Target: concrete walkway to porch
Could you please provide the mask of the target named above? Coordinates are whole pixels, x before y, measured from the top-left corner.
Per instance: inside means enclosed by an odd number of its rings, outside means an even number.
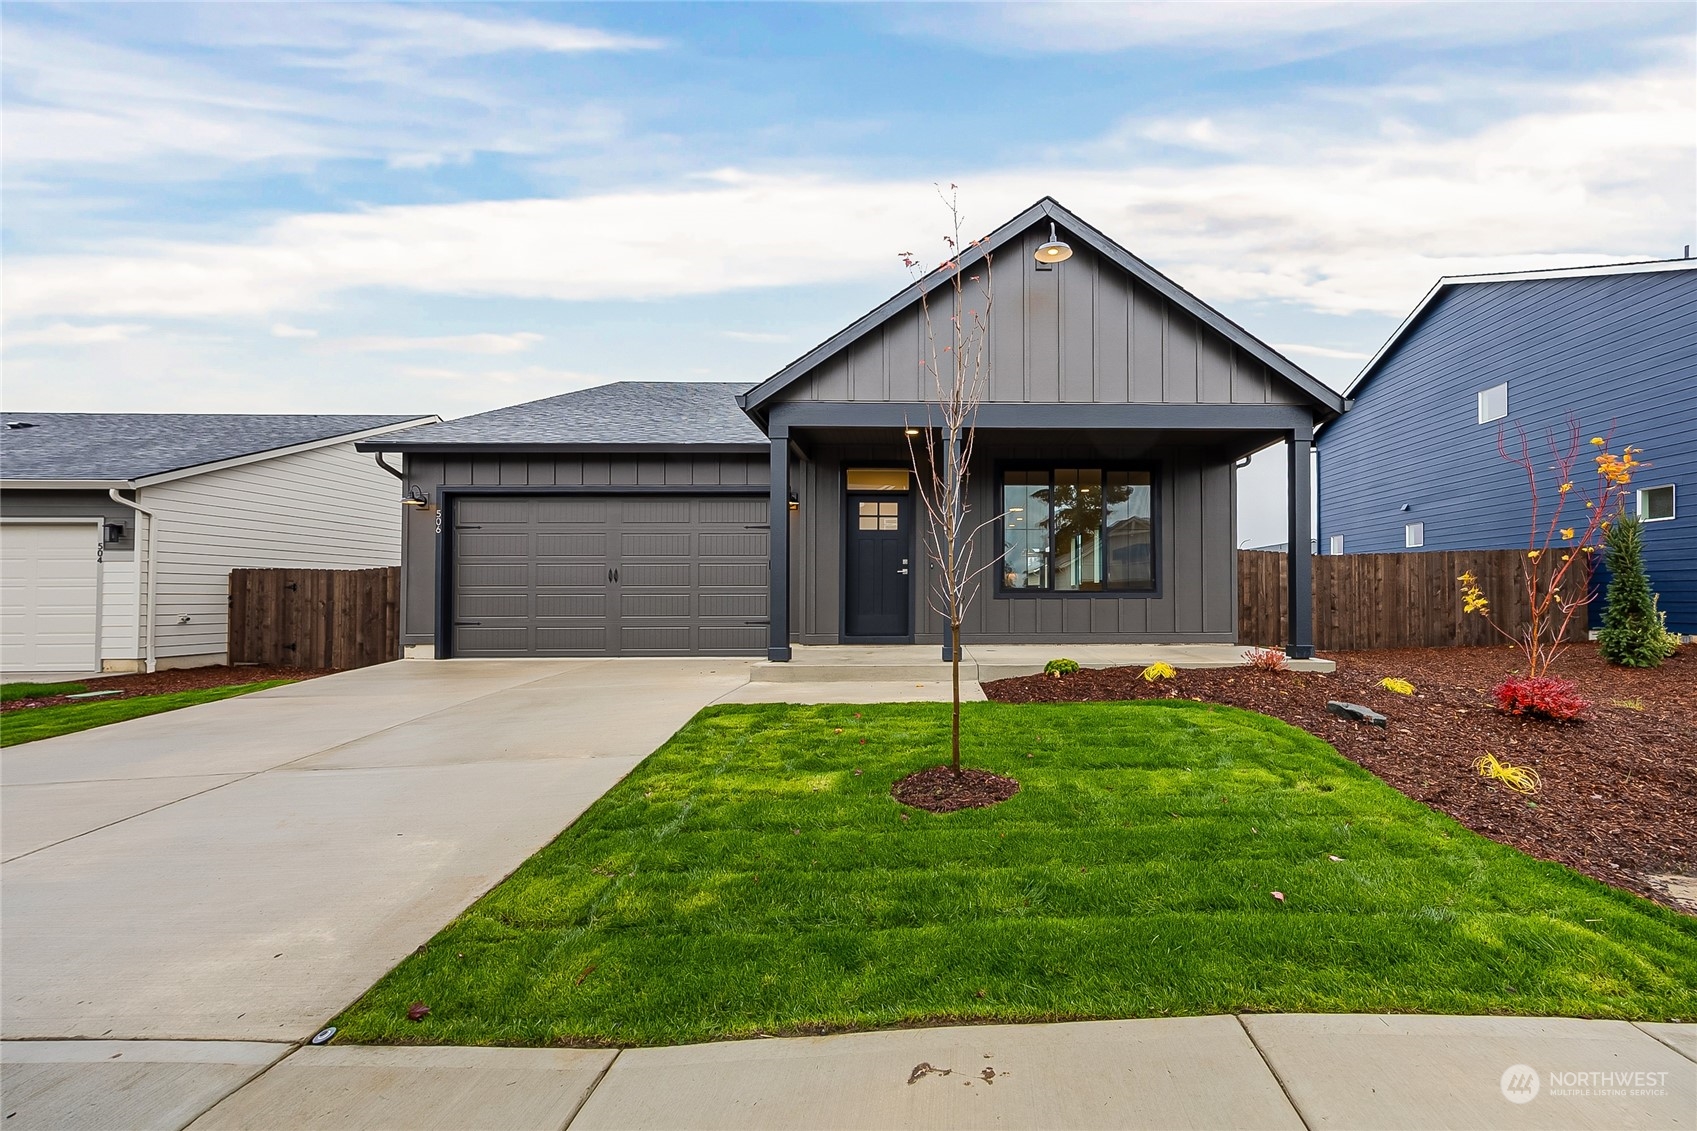
[[[1087,668],[1145,666],[1162,660],[1175,668],[1217,668],[1243,665],[1248,648],[1229,644],[1129,644],[1063,643],[1059,644],[963,644],[961,679],[979,682],[1041,673],[1048,660],[1065,657]],[[754,683],[910,682],[949,681],[950,665],[942,659],[938,645],[795,645],[790,662],[757,662],[749,672]],[[1290,670],[1328,672],[1335,670],[1335,662],[1326,659],[1288,660]]]

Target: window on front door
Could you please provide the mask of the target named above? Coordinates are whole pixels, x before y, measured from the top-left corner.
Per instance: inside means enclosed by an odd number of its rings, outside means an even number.
[[[1002,476],[1002,591],[1015,593],[1150,592],[1155,588],[1153,508],[1153,481],[1151,472],[1119,469],[1056,467],[1006,470]]]

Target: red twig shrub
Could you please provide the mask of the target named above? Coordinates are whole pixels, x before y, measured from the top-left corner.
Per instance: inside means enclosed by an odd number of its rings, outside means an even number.
[[[1287,657],[1283,651],[1275,649],[1254,648],[1244,653],[1244,660],[1249,667],[1256,670],[1272,672],[1284,671],[1288,669]]]
[[[1493,691],[1497,707],[1503,713],[1561,721],[1576,720],[1592,704],[1579,694],[1577,687],[1569,681],[1548,676],[1532,677],[1514,675],[1503,680]]]

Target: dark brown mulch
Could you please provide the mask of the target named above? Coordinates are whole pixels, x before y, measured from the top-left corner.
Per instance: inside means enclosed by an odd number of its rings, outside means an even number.
[[[1313,733],[1399,790],[1497,841],[1691,913],[1697,907],[1668,893],[1653,875],[1697,876],[1697,648],[1687,647],[1657,670],[1613,668],[1589,645],[1571,648],[1551,673],[1574,682],[1593,704],[1581,722],[1564,724],[1507,716],[1496,711],[1490,693],[1496,683],[1524,663],[1513,648],[1432,648],[1332,654],[1339,668],[1332,674],[1272,673],[1243,669],[1181,670],[1175,679],[1146,683],[1136,667],[1082,672],[1059,679],[1036,676],[985,683],[988,698],[1005,702],[1091,701],[1180,697],[1227,704],[1274,716]],[[1480,777],[1471,764],[1485,753],[1538,772],[1543,784],[1531,799]],[[1325,709],[1328,698],[1366,705],[1390,718],[1386,729],[1337,717]],[[1385,676],[1409,680],[1418,693],[1408,698],[1377,686]]]
[[[102,696],[95,699],[73,699],[63,695],[10,701],[0,705],[0,712],[71,703],[106,702],[143,695],[153,695],[282,679],[303,680],[334,673],[329,669],[309,669],[285,667],[243,665],[239,666],[213,666],[177,669],[148,673],[59,681],[83,683],[89,692],[117,690],[122,694]]]
[[[1013,779],[986,771],[963,768],[958,778],[949,766],[938,766],[913,773],[895,782],[891,789],[892,796],[902,804],[936,813],[952,812],[960,809],[988,807],[1009,799],[1020,791],[1019,783]]]

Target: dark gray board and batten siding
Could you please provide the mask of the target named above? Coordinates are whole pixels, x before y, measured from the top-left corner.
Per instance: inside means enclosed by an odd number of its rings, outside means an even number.
[[[1006,404],[1307,405],[1304,394],[1256,358],[1085,245],[1052,271],[1036,271],[1031,254],[1047,236],[1046,223],[1003,250],[992,264],[994,295],[989,322],[990,372],[986,401]],[[1040,433],[985,429],[979,433],[970,494],[973,514],[992,517],[998,510],[996,470],[1002,460],[1050,460],[1060,466],[1133,462],[1154,467],[1159,481],[1157,568],[1159,591],[1154,596],[999,595],[992,567],[962,629],[968,639],[980,642],[1157,641],[1232,642],[1236,635],[1235,458],[1279,438],[1271,432],[1147,432]],[[851,465],[906,466],[907,450],[899,444],[835,441],[828,429],[806,436],[810,462],[793,469],[802,505],[792,557],[792,637],[803,643],[836,643],[840,632],[843,473]],[[778,393],[778,402],[921,402],[933,393],[921,365],[923,317],[916,308],[871,331]],[[944,626],[917,582],[915,640],[941,642]],[[981,532],[975,545],[981,562],[999,556],[997,527]],[[933,310],[933,325],[947,326],[947,311]]]
[[[1405,523],[1421,522],[1426,551],[1513,548],[1527,545],[1531,499],[1523,473],[1497,454],[1499,425],[1515,443],[1515,425],[1524,426],[1536,456],[1549,463],[1546,433],[1564,434],[1570,413],[1583,427],[1580,473],[1592,484],[1590,436],[1612,433],[1616,444],[1640,446],[1651,466],[1638,472],[1634,486],[1676,485],[1677,518],[1644,525],[1645,562],[1674,631],[1697,633],[1697,273],[1696,269],[1453,285],[1441,293],[1359,390],[1353,409],[1321,431],[1319,443],[1320,547],[1342,534],[1346,553],[1403,551]],[[1500,422],[1477,423],[1477,393],[1502,382],[1508,383],[1508,417]],[[1552,483],[1544,476],[1545,516]]]
[[[1204,448],[1165,448],[1156,454],[1107,440],[1103,436],[1043,439],[1015,434],[983,432],[969,483],[970,516],[992,516],[998,511],[996,471],[1001,462],[1037,458],[1094,463],[1133,462],[1153,469],[1157,478],[1157,593],[1152,596],[1085,595],[999,596],[994,565],[983,574],[980,590],[963,623],[964,638],[981,643],[1054,642],[1233,642],[1236,633],[1235,518],[1235,479],[1230,458]],[[802,504],[792,523],[792,637],[804,644],[837,644],[842,621],[842,500],[845,469],[857,466],[903,467],[906,449],[894,444],[810,444],[811,462],[793,470]],[[915,641],[940,644],[946,622],[932,610],[926,595],[937,569],[915,544]],[[975,539],[975,560],[983,565],[1000,557],[999,530],[992,524]]]
[[[1079,247],[1072,258],[1049,271],[1035,271],[1031,253],[1047,236],[1034,230],[998,255],[992,265],[991,348],[987,401],[1005,403],[1196,404],[1305,405],[1303,394],[1252,356],[1087,247]],[[935,393],[921,367],[924,319],[916,308],[877,328],[780,392],[779,400],[915,402]],[[950,307],[933,309],[932,322],[938,334],[946,330]]]
[[[762,502],[769,472],[766,456],[735,453],[692,454],[680,452],[626,454],[612,453],[509,455],[480,454],[471,458],[407,453],[404,466],[408,487],[416,485],[433,499],[439,487],[514,488],[567,488],[554,497],[594,495],[594,488],[659,488],[686,497],[690,488],[751,488]],[[404,530],[402,633],[406,644],[432,644],[436,638],[436,514],[407,507]]]

